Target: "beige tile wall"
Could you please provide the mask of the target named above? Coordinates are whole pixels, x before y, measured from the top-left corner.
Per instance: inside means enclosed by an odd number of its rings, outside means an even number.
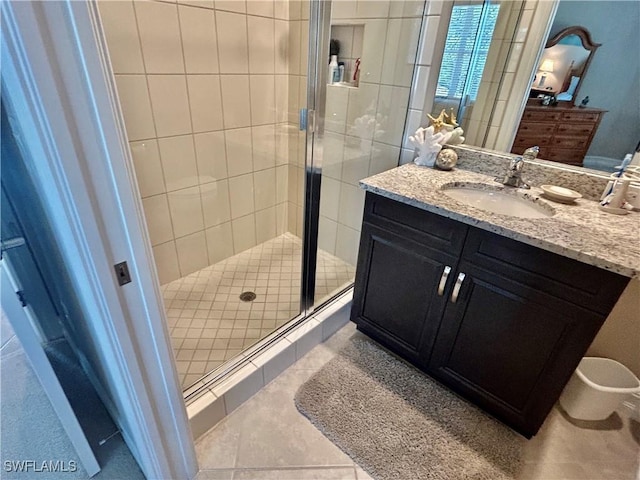
[[[306,139],[305,132],[299,130],[299,110],[306,106],[308,54],[309,20],[309,5],[307,1],[287,1],[289,15],[287,24],[289,29],[288,40],[288,78],[287,83],[280,86],[276,91],[282,91],[282,95],[287,98],[287,106],[286,115],[283,119],[287,122],[286,131],[289,161],[288,165],[287,212],[287,230],[302,238],[303,228],[303,213],[305,181],[304,176],[305,171]]]
[[[327,85],[325,140],[323,152],[323,177],[321,187],[319,247],[352,264],[356,264],[365,193],[357,186],[361,179],[397,166],[399,159],[413,76],[420,31],[425,5],[425,1],[354,1],[344,0],[333,3],[332,24],[341,26],[336,33],[343,38],[352,26],[354,32],[362,29],[361,61],[360,85],[356,88],[344,86]],[[351,58],[353,48],[346,42],[345,58]]]
[[[135,0],[131,1],[100,1],[99,6],[136,171],[145,214],[161,283],[166,283],[228,257],[289,230],[301,234],[303,142],[297,128],[297,109],[306,89],[306,50],[308,23],[304,13],[309,8],[304,2],[183,0],[168,2]]]
[[[298,109],[306,103],[308,3],[301,1],[146,1],[100,2],[100,8],[161,284],[166,283],[288,231],[301,236],[303,225],[305,134],[298,130]],[[324,177],[321,195],[320,247],[355,265],[364,197],[357,184],[360,179],[396,166],[399,158],[425,1],[343,1],[333,2],[333,23],[356,26],[362,33],[362,68],[360,88],[332,87],[328,88]]]

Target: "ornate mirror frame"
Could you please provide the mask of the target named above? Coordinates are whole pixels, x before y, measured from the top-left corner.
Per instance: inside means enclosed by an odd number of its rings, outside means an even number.
[[[588,56],[582,69],[582,73],[573,93],[571,100],[559,100],[559,102],[566,102],[575,105],[575,102],[578,97],[579,90],[593,58],[594,53],[601,44],[595,43],[592,39],[589,31],[585,28],[581,26],[570,26],[560,31],[554,36],[548,40],[545,46],[545,50],[556,45],[564,38],[570,35],[575,35],[579,37],[584,48],[589,51]],[[568,78],[570,81],[571,76],[569,70],[568,74]],[[566,78],[563,85],[566,85]]]

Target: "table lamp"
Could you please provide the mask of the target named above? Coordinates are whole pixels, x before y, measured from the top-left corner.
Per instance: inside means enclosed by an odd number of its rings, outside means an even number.
[[[552,60],[548,59],[545,59],[539,69],[542,73],[538,86],[538,88],[540,88],[544,87],[545,80],[548,73],[552,73],[554,70],[554,65]]]

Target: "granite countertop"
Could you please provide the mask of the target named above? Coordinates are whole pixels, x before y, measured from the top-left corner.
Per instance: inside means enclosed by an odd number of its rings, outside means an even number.
[[[542,190],[534,186],[529,190],[506,187],[495,181],[493,176],[466,170],[442,171],[413,164],[408,164],[362,180],[359,185],[365,190],[489,231],[589,264],[630,277],[640,276],[640,212],[634,212],[622,216],[606,213],[598,209],[596,201],[581,198],[573,204],[563,204],[541,197]],[[488,189],[503,189],[507,193],[528,196],[545,208],[554,210],[556,214],[547,218],[523,218],[491,213],[457,201],[441,192],[441,187],[457,182],[465,184],[480,184],[489,185]]]

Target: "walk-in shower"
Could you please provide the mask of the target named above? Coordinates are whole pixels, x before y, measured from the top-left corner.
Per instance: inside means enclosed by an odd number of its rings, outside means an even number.
[[[187,0],[169,1],[99,1],[99,8],[132,156],[181,381],[184,389],[306,310],[329,299],[350,284],[354,277],[364,196],[357,183],[360,179],[398,165],[425,2],[405,1],[335,1],[328,19],[329,4],[282,0],[250,1]],[[308,59],[309,52],[329,58],[329,39],[337,40],[343,75],[341,82],[318,81],[317,58]],[[322,129],[300,128],[310,98],[318,103],[309,119]]]

